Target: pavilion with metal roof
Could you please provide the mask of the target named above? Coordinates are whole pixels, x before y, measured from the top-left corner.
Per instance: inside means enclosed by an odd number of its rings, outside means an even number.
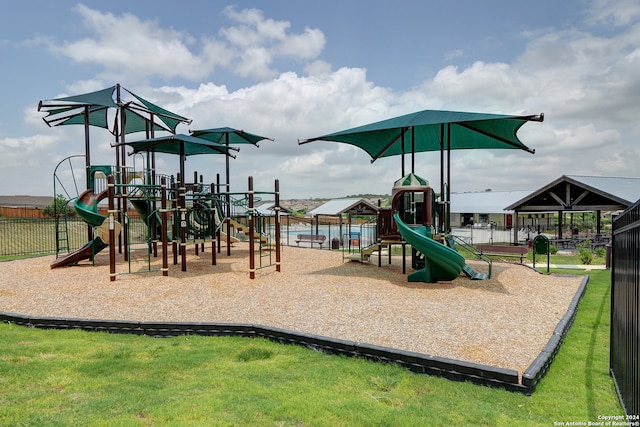
[[[327,202],[308,212],[306,216],[340,216],[345,214],[352,215],[376,215],[378,210],[376,206],[364,199],[356,198],[345,198],[343,199],[334,199]]]
[[[564,212],[596,212],[597,221],[596,226],[597,234],[601,234],[601,211],[618,211],[623,210],[634,204],[640,197],[640,178],[634,177],[610,177],[596,176],[564,175],[516,202],[503,209],[515,211],[516,222],[520,213],[558,212],[559,222],[558,226],[559,232],[558,238],[562,238],[562,221]],[[517,222],[514,227],[514,233],[517,233],[518,225]]]
[[[339,224],[339,237],[344,235],[342,219],[346,214],[348,218],[347,225],[347,233],[351,234],[352,216],[356,215],[371,216],[377,216],[378,208],[368,200],[360,198],[345,198],[341,199],[332,199],[310,211],[305,216],[312,217],[315,223],[316,232],[317,234],[320,221],[320,217],[332,218]]]

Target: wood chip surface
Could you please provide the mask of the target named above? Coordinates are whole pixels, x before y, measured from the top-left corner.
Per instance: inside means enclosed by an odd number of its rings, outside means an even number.
[[[209,249],[196,256],[192,244],[187,250],[187,272],[182,272],[180,264],[173,266],[173,257],[169,253],[169,275],[165,278],[160,271],[128,274],[129,264],[118,254],[116,281],[109,281],[108,251],[98,254],[95,265],[85,260],[77,266],[50,269],[49,265],[56,257],[51,256],[0,263],[0,312],[47,317],[140,321],[243,323],[270,326],[324,336],[366,343],[514,370],[522,374],[544,347],[567,309],[583,278],[541,274],[523,265],[493,262],[493,279],[474,282],[463,275],[451,282],[425,283],[410,283],[402,272],[402,258],[394,255],[391,265],[385,255],[379,268],[376,254],[369,264],[343,260],[341,252],[293,247],[282,247],[281,273],[276,271],[275,266],[258,269],[254,281],[249,278],[249,249],[247,243],[238,243],[232,248],[231,257],[225,251],[217,255],[217,265],[211,265],[211,253]],[[145,251],[132,255],[131,271],[149,269]],[[151,258],[152,269],[160,269],[161,258]],[[407,273],[411,272],[411,260],[407,258]],[[479,271],[487,265],[473,263]]]

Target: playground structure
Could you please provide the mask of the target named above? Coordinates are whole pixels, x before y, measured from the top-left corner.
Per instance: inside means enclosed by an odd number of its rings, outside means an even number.
[[[378,238],[376,242],[358,251],[351,253],[351,246],[347,258],[359,261],[368,261],[374,253],[378,252],[378,267],[382,264],[382,249],[386,248],[391,263],[392,246],[397,245],[401,246],[403,263],[402,268],[405,275],[406,244],[410,244],[412,253],[412,267],[415,271],[408,275],[409,282],[425,282],[450,281],[456,279],[463,271],[471,280],[483,280],[491,277],[492,263],[490,259],[480,254],[455,236],[438,233],[436,218],[442,215],[443,209],[438,209],[443,204],[437,202],[435,194],[427,181],[411,173],[394,182],[391,207],[379,209],[377,225]],[[467,251],[488,264],[488,273],[477,272],[467,264],[463,255],[457,250],[463,246]]]
[[[254,144],[268,138],[231,128],[206,129],[198,132],[202,138],[176,133],[178,124],[191,124],[191,120],[156,105],[126,89],[119,84],[101,90],[68,97],[39,101],[38,110],[46,113],[42,120],[49,126],[84,125],[85,154],[69,157],[58,164],[54,173],[54,198],[59,195],[55,184],[63,184],[57,169],[72,158],[84,158],[85,191],[80,193],[74,177],[75,197],[65,188],[64,195],[87,224],[88,243],[72,252],[67,225],[68,203],[56,207],[56,247],[57,259],[51,264],[52,268],[75,264],[84,259],[94,260],[95,255],[107,247],[110,252],[111,280],[115,280],[115,246],[128,262],[130,271],[134,247],[144,242],[148,272],[151,271],[151,254],[156,257],[158,244],[162,244],[163,265],[161,269],[164,275],[168,274],[166,256],[171,241],[175,265],[179,254],[182,258],[182,270],[186,272],[186,245],[193,242],[196,252],[203,250],[205,241],[212,243],[212,264],[215,265],[216,247],[220,252],[222,239],[226,241],[229,255],[233,239],[232,231],[242,231],[250,243],[250,276],[255,277],[255,241],[259,246],[259,251],[274,247],[276,256],[276,269],[280,270],[279,207],[279,185],[276,179],[274,195],[276,199],[273,216],[275,236],[266,236],[261,229],[267,218],[258,218],[253,205],[257,193],[253,189],[253,180],[250,176],[247,193],[231,193],[229,189],[229,157],[236,157],[230,153],[239,149],[228,144]],[[225,192],[221,192],[219,174],[216,184],[205,185],[195,172],[193,183],[186,183],[184,165],[186,156],[200,154],[223,154],[227,157]],[[92,126],[108,130],[115,138],[115,166],[93,165],[90,158],[90,131]],[[180,170],[176,178],[155,174],[155,156],[157,152],[180,155]],[[146,237],[143,242],[134,242],[130,233],[131,211],[136,211],[146,226]],[[126,166],[126,147],[133,148],[133,154],[145,151],[146,157],[142,171]],[[147,139],[130,142],[125,141],[127,134],[144,133]],[[100,212],[99,203],[107,198],[109,207],[106,213]],[[156,137],[155,131],[169,132],[169,136]],[[264,265],[262,255],[258,265]],[[269,264],[273,264],[269,250]],[[66,250],[66,256],[58,256]]]
[[[131,250],[129,235],[129,202],[142,217],[147,227],[147,253],[157,255],[157,244],[161,241],[166,259],[168,241],[172,242],[175,264],[179,253],[182,257],[182,268],[186,271],[185,250],[189,241],[204,249],[204,241],[211,241],[214,249],[225,238],[229,255],[232,241],[231,227],[248,233],[251,251],[256,237],[260,245],[275,246],[278,269],[280,252],[278,202],[275,207],[275,238],[271,241],[255,228],[253,179],[249,176],[249,191],[243,194],[229,192],[229,164],[230,150],[239,151],[228,144],[254,144],[266,138],[230,128],[205,129],[188,135],[176,134],[176,126],[192,121],[158,106],[117,85],[99,91],[75,96],[39,101],[38,110],[48,113],[43,119],[49,126],[83,124],[85,128],[85,154],[87,190],[74,200],[75,209],[89,225],[88,243],[78,250],[53,263],[52,267],[74,264],[83,259],[93,259],[96,253],[108,246],[110,250],[111,277],[115,279],[115,242],[118,235],[118,249],[128,261]],[[412,267],[419,271],[409,276],[410,281],[452,280],[463,270],[471,279],[483,279],[491,275],[491,261],[487,275],[473,271],[456,250],[461,243],[444,233],[449,230],[450,180],[450,150],[481,148],[521,149],[533,153],[516,135],[519,128],[528,121],[543,121],[544,115],[517,116],[426,110],[306,140],[299,140],[299,145],[321,139],[351,144],[363,149],[375,160],[381,157],[401,155],[403,178],[394,184],[392,210],[380,212],[378,219],[378,241],[354,256],[364,261],[377,251],[380,265],[382,249],[401,245],[403,257],[403,275],[406,271],[404,258],[407,242],[412,246]],[[195,178],[192,184],[185,183],[184,161],[186,156],[196,154],[224,154],[226,158],[226,193],[220,193],[220,184],[205,186]],[[116,166],[92,166],[89,152],[89,126],[107,128],[115,137]],[[414,175],[415,152],[440,151],[440,201],[436,206],[434,194],[427,182]],[[160,185],[155,172],[155,157],[156,152],[180,154],[180,170],[176,180],[163,178]],[[147,152],[147,166],[141,173],[126,167],[126,146],[137,152]],[[231,207],[243,205],[248,224],[241,225],[233,216]],[[96,171],[101,168],[102,178],[109,177],[108,188],[96,188]],[[145,131],[145,140],[125,142],[125,135]],[[98,213],[98,203],[106,197],[109,202],[108,216]],[[405,176],[404,153],[411,153],[411,173]],[[56,225],[57,242],[63,241],[66,232]],[[155,137],[155,130],[170,132],[169,136]],[[107,117],[110,112],[115,114],[112,128]],[[351,242],[361,242],[349,236],[349,255],[351,259]],[[163,261],[162,273],[167,274],[167,261]],[[250,270],[253,278],[255,267],[252,263]],[[434,212],[438,219],[434,226]],[[211,264],[215,264],[214,250]],[[249,259],[253,264],[253,251]]]
[[[51,268],[74,265],[83,260],[94,260],[95,254],[109,247],[110,271],[110,281],[116,280],[116,252],[122,253],[125,261],[129,264],[128,272],[157,271],[152,268],[152,257],[158,257],[158,246],[161,246],[162,266],[160,270],[164,276],[168,276],[168,257],[170,245],[175,266],[180,261],[182,272],[187,270],[186,254],[188,245],[192,244],[196,254],[205,251],[205,244],[211,243],[211,264],[216,266],[216,254],[221,252],[224,241],[229,256],[232,244],[240,241],[240,236],[249,242],[249,270],[252,280],[257,269],[275,265],[280,272],[279,183],[276,179],[274,192],[256,192],[253,188],[253,177],[248,177],[248,191],[244,193],[220,192],[219,175],[217,184],[204,184],[195,171],[193,183],[182,183],[181,177],[155,175],[149,170],[137,171],[133,168],[93,165],[88,168],[88,189],[72,199],[75,211],[88,225],[88,243],[76,250],[70,252],[66,240],[66,206],[61,208],[64,212],[56,213],[57,259],[51,263]],[[267,217],[256,211],[254,207],[262,193],[275,197],[274,215]],[[142,241],[131,234],[134,217],[139,217],[147,231]],[[146,261],[145,269],[133,269],[131,264]],[[102,200],[108,201],[106,212],[99,206]],[[144,255],[136,257],[142,248]]]
[[[128,273],[141,272],[140,268],[133,268],[134,263],[146,262],[145,271],[161,271],[164,276],[168,275],[169,254],[173,254],[173,265],[181,264],[182,271],[187,271],[186,254],[188,245],[192,245],[196,254],[205,251],[205,244],[211,248],[211,264],[216,266],[216,256],[225,246],[229,256],[233,244],[240,241],[239,236],[255,244],[250,246],[250,275],[253,279],[257,269],[275,265],[280,272],[280,226],[278,181],[274,192],[256,193],[253,189],[253,179],[249,177],[249,191],[245,193],[220,192],[221,183],[204,184],[196,172],[191,183],[180,184],[181,176],[153,176],[147,168],[140,171],[133,168],[94,165],[89,168],[89,188],[72,200],[75,211],[89,225],[89,238],[86,244],[77,250],[61,255],[66,247],[62,244],[65,235],[62,217],[58,226],[58,258],[50,264],[52,268],[74,265],[83,260],[93,260],[96,254],[109,247],[110,271],[111,281],[116,279],[116,252],[123,254],[124,261],[129,263]],[[415,271],[408,275],[409,282],[453,281],[462,272],[472,279],[479,280],[491,278],[492,261],[454,236],[438,232],[437,219],[441,214],[440,203],[427,181],[412,173],[393,183],[391,208],[379,208],[376,220],[377,239],[375,243],[361,249],[359,239],[347,239],[348,251],[346,258],[367,262],[377,251],[378,265],[382,267],[382,252],[386,247],[390,260],[393,246],[400,246],[402,251],[402,273],[406,273],[406,244],[411,247],[411,266]],[[253,208],[259,194],[275,195],[275,216],[265,217]],[[476,258],[484,260],[488,266],[487,273],[476,271],[467,264],[463,255],[458,251],[462,246]],[[132,235],[132,224],[139,217],[146,230],[143,242]],[[152,267],[152,259],[157,257],[162,255],[162,267]],[[102,201],[108,201],[108,208],[99,208]]]

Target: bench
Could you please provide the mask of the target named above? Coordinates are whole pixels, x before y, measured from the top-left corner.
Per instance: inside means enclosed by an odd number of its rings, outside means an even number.
[[[297,246],[301,242],[310,243],[312,247],[314,243],[318,243],[321,248],[326,239],[326,235],[306,234],[298,234],[296,240],[295,239]]]
[[[528,248],[523,246],[499,245],[476,245],[476,249],[478,250],[478,254],[481,255],[505,258],[511,257],[516,258],[520,258],[521,264],[526,257],[528,253]]]

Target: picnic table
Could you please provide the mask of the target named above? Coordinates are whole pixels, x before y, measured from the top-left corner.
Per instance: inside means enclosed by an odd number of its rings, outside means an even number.
[[[479,252],[479,254],[491,257],[507,258],[511,257],[515,258],[519,258],[521,263],[528,253],[528,248],[523,246],[503,245],[476,245],[476,248]]]
[[[326,235],[310,234],[298,234],[296,239],[295,241],[298,246],[300,242],[310,243],[312,247],[314,243],[318,243],[321,248],[324,243],[326,239]]]

